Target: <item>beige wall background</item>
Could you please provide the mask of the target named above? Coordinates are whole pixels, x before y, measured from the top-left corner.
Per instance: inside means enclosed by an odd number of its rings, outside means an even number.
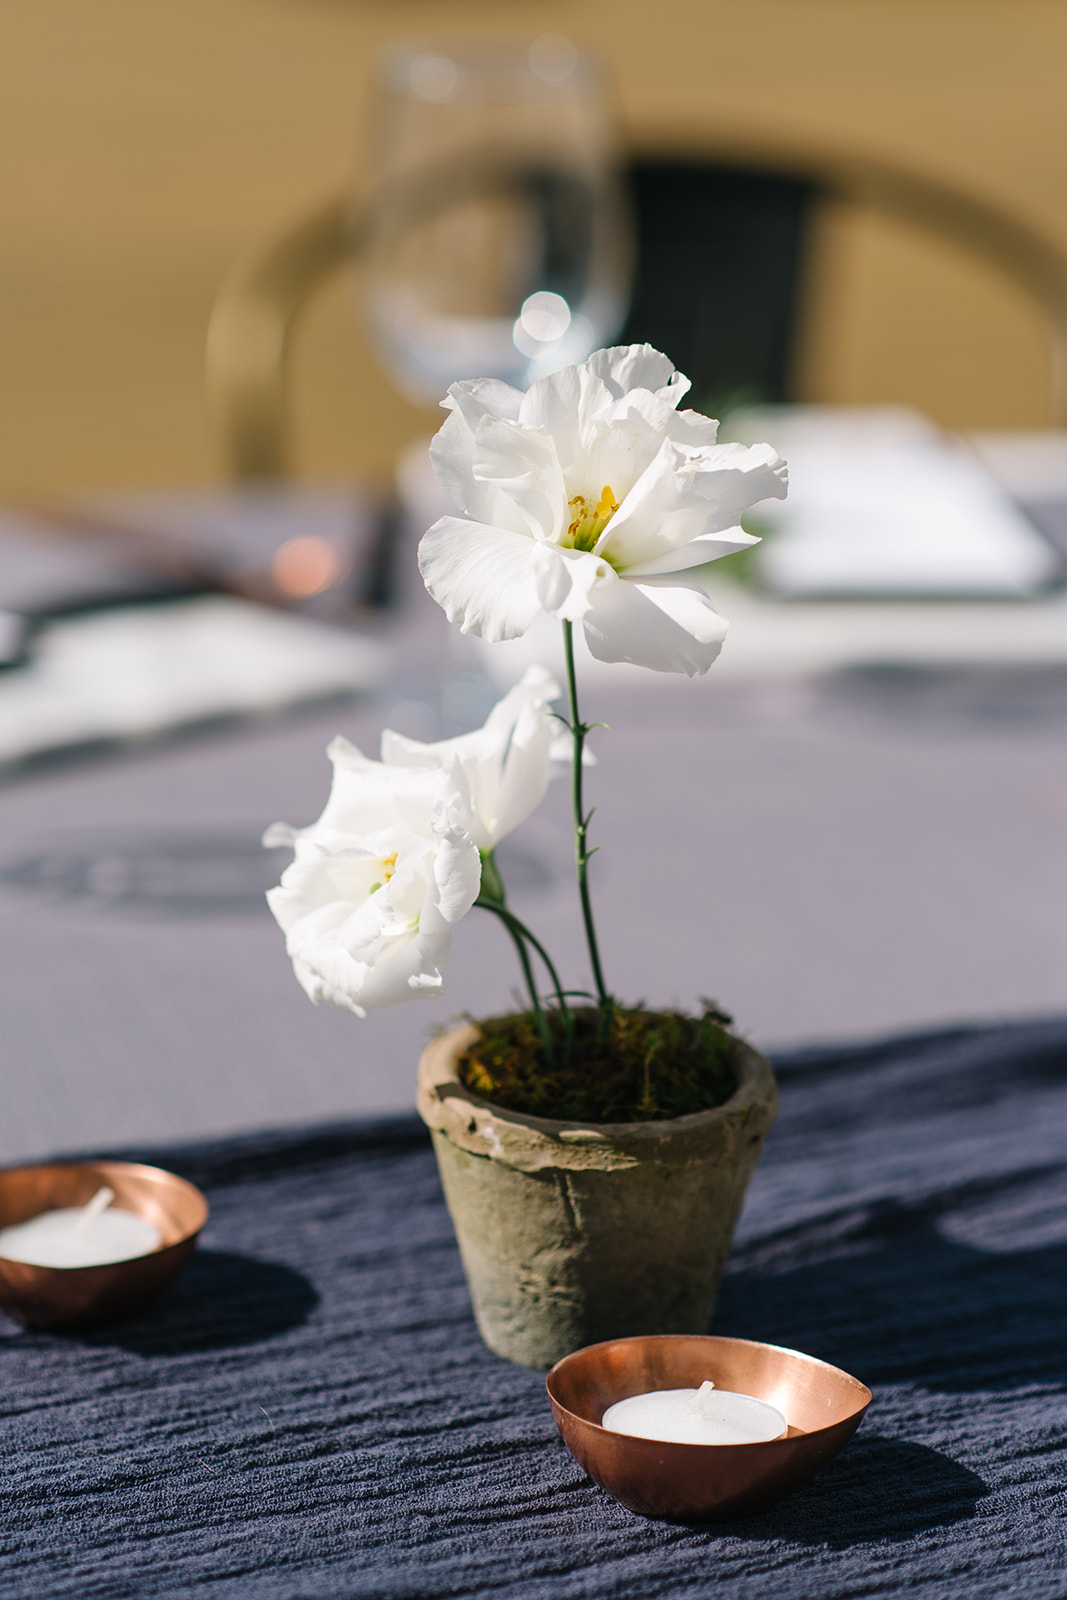
[[[634,146],[707,140],[720,128],[848,146],[958,182],[1012,209],[1067,248],[1067,0],[551,0],[0,0],[0,493],[213,482],[224,470],[202,389],[203,334],[215,289],[233,260],[354,176],[362,143],[372,59],[388,37],[447,31],[565,31],[605,55],[615,71],[627,135]],[[864,215],[828,213],[821,229],[802,381],[807,398],[839,402],[904,401],[955,427],[1043,427],[1048,419],[1048,362],[1041,320],[1019,293],[985,268],[901,227]],[[397,447],[435,421],[394,395],[363,346],[349,280],[332,285],[308,312],[293,371],[300,470],[308,476],[387,475]]]

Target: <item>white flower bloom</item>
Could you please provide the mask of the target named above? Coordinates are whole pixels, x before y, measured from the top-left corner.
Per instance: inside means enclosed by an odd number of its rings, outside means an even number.
[[[587,362],[538,381],[524,394],[497,380],[473,380],[452,385],[444,404],[451,411],[429,451],[439,483],[464,516],[440,518],[422,539],[418,557],[426,587],[460,629],[494,642],[523,635],[540,611],[583,625],[591,654],[606,662],[622,661],[690,675],[706,671],[719,652],[726,628],[698,581],[679,574],[756,542],[738,526],[742,512],[760,499],[785,496],[786,468],[771,446],[716,445],[717,422],[676,408],[690,385],[665,356],[646,345],[597,351]]]
[[[479,893],[482,863],[469,831],[470,814],[463,774],[453,767],[419,770],[388,767],[368,759],[345,739],[337,737],[327,750],[335,768],[330,797],[319,821],[301,830],[277,823],[264,834],[264,845],[292,845],[296,857],[266,898],[284,933],[296,976],[312,1000],[344,1007],[363,1017],[368,1007],[394,1004],[418,995],[431,996],[443,990],[441,971],[450,951],[452,926],[471,908]]]
[[[529,668],[521,681],[496,705],[481,729],[444,741],[423,744],[387,729],[381,736],[381,758],[387,766],[433,770],[457,766],[465,778],[471,805],[471,834],[478,849],[489,850],[524,820],[543,799],[560,749],[560,723],[548,707],[562,692],[548,671],[536,666]]]

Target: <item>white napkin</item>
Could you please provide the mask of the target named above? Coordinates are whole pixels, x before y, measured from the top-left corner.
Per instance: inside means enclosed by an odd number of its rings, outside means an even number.
[[[895,408],[860,410],[803,407],[749,411],[731,430],[744,439],[769,438],[790,465],[789,499],[760,506],[754,516],[767,526],[768,536],[756,559],[762,584],[771,592],[790,597],[1025,597],[1038,593],[1058,575],[1059,563],[1054,552],[965,445],[944,435],[918,414]]]
[[[93,613],[52,623],[34,638],[31,664],[0,675],[0,764],[46,751],[97,740],[138,738],[209,718],[271,710],[336,693],[366,688],[381,681],[387,666],[382,645],[312,620],[261,608],[252,603],[220,595],[163,604]]]

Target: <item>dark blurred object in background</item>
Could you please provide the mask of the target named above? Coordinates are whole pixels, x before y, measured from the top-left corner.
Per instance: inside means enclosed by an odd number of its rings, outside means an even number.
[[[676,365],[692,379],[692,404],[715,411],[739,404],[770,403],[791,399],[791,366],[799,319],[805,248],[816,187],[803,179],[695,162],[637,161],[630,170],[637,231],[637,261],[630,316],[619,342],[645,342],[670,353]]]

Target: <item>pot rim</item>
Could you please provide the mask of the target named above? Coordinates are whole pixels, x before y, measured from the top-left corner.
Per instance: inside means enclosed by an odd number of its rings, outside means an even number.
[[[541,1147],[542,1159],[527,1157],[521,1165],[553,1164],[564,1151],[617,1152],[634,1160],[642,1148],[649,1153],[669,1143],[703,1143],[704,1136],[717,1132],[721,1125],[757,1116],[761,1133],[773,1120],[778,1105],[771,1064],[743,1039],[736,1038],[740,1076],[733,1094],[719,1106],[666,1120],[606,1123],[545,1118],[510,1110],[478,1096],[459,1081],[455,1059],[478,1034],[477,1023],[468,1022],[434,1039],[423,1052],[419,1066],[417,1106],[424,1123],[472,1152],[515,1162],[515,1151],[500,1148],[501,1137]]]

